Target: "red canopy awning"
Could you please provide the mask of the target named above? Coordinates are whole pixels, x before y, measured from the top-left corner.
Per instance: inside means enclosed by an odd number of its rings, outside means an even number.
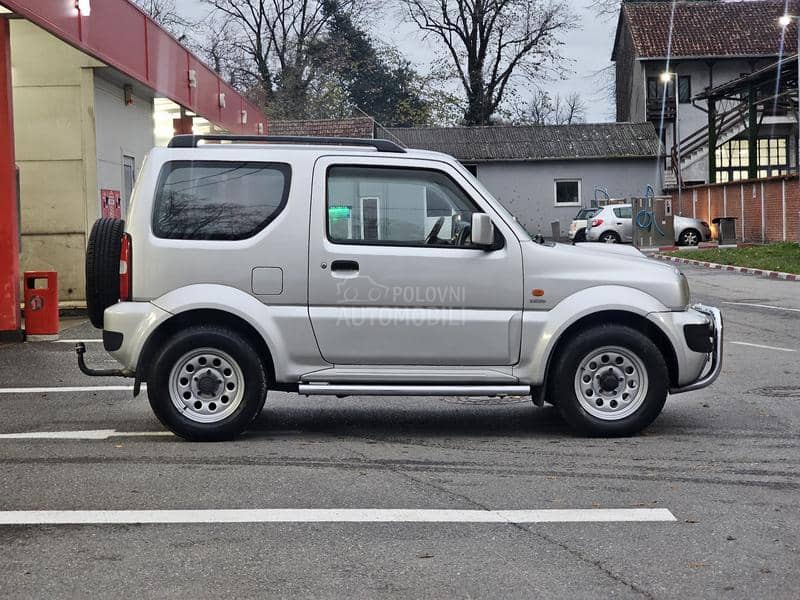
[[[85,53],[113,67],[133,79],[217,125],[234,133],[259,134],[259,123],[267,130],[267,119],[259,109],[243,97],[193,54],[137,7],[126,0],[0,0],[0,4]]]

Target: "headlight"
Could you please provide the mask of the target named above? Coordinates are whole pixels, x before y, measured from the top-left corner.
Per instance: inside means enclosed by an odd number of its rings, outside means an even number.
[[[680,280],[680,284],[681,302],[683,306],[688,308],[690,303],[691,295],[690,287],[686,276],[678,271],[678,273]]]

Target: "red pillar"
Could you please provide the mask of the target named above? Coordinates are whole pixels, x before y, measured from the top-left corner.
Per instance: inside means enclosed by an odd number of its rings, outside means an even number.
[[[19,338],[21,334],[21,324],[19,304],[19,229],[13,129],[10,29],[8,19],[0,17],[0,338]]]

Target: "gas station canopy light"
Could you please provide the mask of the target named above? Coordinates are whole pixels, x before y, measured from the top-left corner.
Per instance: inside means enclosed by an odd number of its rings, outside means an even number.
[[[91,5],[90,0],[76,0],[75,6],[82,16],[88,17],[91,13]]]

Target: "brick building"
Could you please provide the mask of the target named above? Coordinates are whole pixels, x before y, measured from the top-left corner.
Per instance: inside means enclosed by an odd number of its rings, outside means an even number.
[[[631,0],[622,3],[612,58],[615,63],[617,121],[651,121],[655,126],[665,146],[664,188],[686,185],[737,180],[752,177],[781,175],[797,169],[797,121],[793,110],[767,102],[767,94],[755,99],[759,111],[754,120],[743,111],[742,102],[747,97],[748,89],[741,89],[742,98],[712,107],[700,96],[703,92],[772,66],[782,57],[796,53],[796,23],[783,30],[778,19],[786,11],[800,15],[800,1],[792,0],[657,2],[638,2]],[[712,121],[716,121],[713,136],[709,135]],[[740,155],[747,157],[749,164],[743,164]]]

